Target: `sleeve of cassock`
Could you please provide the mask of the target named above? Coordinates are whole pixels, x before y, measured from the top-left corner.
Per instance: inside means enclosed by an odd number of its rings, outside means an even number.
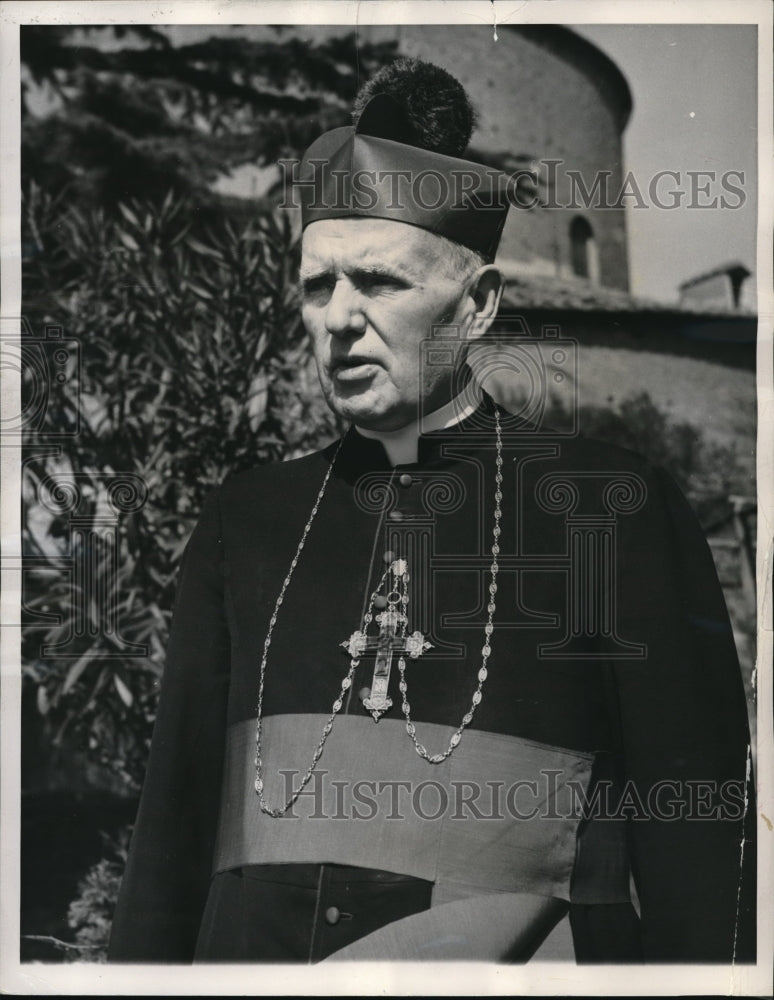
[[[620,728],[622,775],[630,791],[629,836],[633,873],[640,901],[643,957],[647,962],[741,962],[755,960],[755,807],[746,701],[732,630],[712,554],[688,502],[667,474],[659,471],[649,481],[647,502],[640,515],[620,518],[617,607],[620,636],[647,644],[645,659],[617,661],[613,673]],[[641,801],[649,818],[638,816]]]
[[[110,962],[190,962],[193,957],[199,925],[208,890],[219,807],[229,672],[229,636],[224,613],[223,560],[218,498],[216,492],[209,497],[183,557],[167,657],[147,770],[127,863],[114,918],[108,955]]]

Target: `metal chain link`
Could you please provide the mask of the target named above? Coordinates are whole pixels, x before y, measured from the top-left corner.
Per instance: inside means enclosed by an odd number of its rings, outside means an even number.
[[[334,702],[311,762],[302,780],[282,807],[271,807],[264,797],[264,768],[262,756],[262,710],[267,660],[273,632],[284,597],[323,497],[337,457],[343,443],[342,438],[327,471],[277,599],[265,639],[261,665],[257,713],[255,765],[256,771],[255,786],[261,810],[274,818],[282,816],[293,806],[312,777],[345,696],[361,659],[352,659],[348,673],[342,680],[340,693]],[[499,412],[495,407],[496,437],[496,481],[491,573],[491,581],[489,589],[488,620],[485,626],[485,644],[482,648],[482,665],[479,670],[477,687],[472,697],[471,709],[466,713],[444,752],[431,755],[417,739],[415,727],[411,719],[405,677],[405,659],[401,656],[399,663],[402,709],[406,719],[406,730],[420,756],[430,763],[437,764],[448,758],[460,741],[464,729],[471,722],[476,708],[482,699],[482,689],[487,676],[487,664],[491,651],[490,639],[494,630],[493,621],[496,605],[498,563],[502,491],[502,445]],[[388,571],[384,573],[379,585],[371,596],[370,606],[364,620],[364,629],[372,619],[373,604]],[[405,594],[404,607],[409,602]]]
[[[478,672],[478,683],[472,698],[471,708],[463,717],[460,724],[450,739],[449,745],[445,751],[431,755],[422,743],[417,739],[415,726],[410,717],[410,705],[407,698],[408,688],[405,676],[406,663],[402,656],[399,661],[400,681],[399,686],[402,696],[402,710],[406,720],[406,730],[414,745],[417,753],[425,760],[432,764],[440,764],[449,757],[461,740],[463,731],[471,723],[476,708],[482,699],[482,689],[488,675],[487,663],[491,652],[491,637],[494,630],[493,619],[496,609],[497,575],[499,568],[497,557],[500,550],[499,546],[502,493],[502,444],[499,411],[495,408],[496,430],[496,483],[492,553],[491,580],[489,588],[488,619],[484,629],[485,643],[482,649],[482,664]]]
[[[260,671],[260,677],[257,712],[255,768],[256,768],[255,789],[258,795],[261,810],[277,819],[290,809],[308,783],[323,751],[323,747],[332,728],[334,718],[342,706],[344,697],[351,684],[359,660],[352,659],[349,671],[342,681],[340,694],[334,702],[331,713],[323,729],[323,735],[313,755],[312,762],[301,783],[294,791],[283,807],[270,807],[266,801],[264,794],[262,747],[262,711],[267,659],[273,632],[284,597],[323,497],[335,463],[343,443],[343,437],[335,452],[325,476],[279,594],[270,621],[264,645]]]

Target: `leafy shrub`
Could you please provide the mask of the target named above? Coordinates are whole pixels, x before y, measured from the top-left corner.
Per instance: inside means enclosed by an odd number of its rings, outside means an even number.
[[[44,417],[27,431],[24,463],[26,574],[25,679],[53,745],[83,750],[135,790],[142,778],[180,557],[207,493],[232,471],[313,449],[337,435],[337,425],[322,400],[299,315],[295,280],[299,244],[286,215],[265,215],[245,222],[199,225],[187,202],[170,194],[159,207],[130,201],[114,212],[73,208],[32,186],[25,204],[25,312],[33,338],[53,323],[80,343],[80,364],[63,393],[52,393]],[[123,475],[139,495],[117,515],[114,502]],[[53,447],[51,433],[79,425],[79,433]],[[71,572],[78,560],[88,562],[88,572]],[[25,386],[31,393],[34,371],[26,371]],[[75,532],[75,517],[85,528]]]
[[[198,27],[24,25],[20,32],[22,120],[21,146],[23,175],[53,193],[64,190],[80,205],[113,205],[130,197],[149,198],[159,204],[170,189],[190,196],[199,210],[223,210],[213,182],[245,164],[264,168],[282,158],[298,157],[324,130],[348,123],[351,103],[362,81],[398,55],[396,39],[372,42],[355,32],[311,42],[284,35],[282,26],[266,27],[263,38],[225,37],[216,30],[207,38]]]
[[[69,905],[67,921],[74,934],[76,948],[68,950],[67,954],[70,959],[102,962],[106,961],[110,930],[127,856],[131,832],[131,827],[123,827],[115,840],[107,839],[105,856],[92,866],[78,885],[78,894]]]
[[[647,392],[641,392],[622,400],[617,407],[581,406],[579,414],[580,427],[584,435],[601,439],[636,451],[669,472],[690,500],[699,518],[705,525],[730,510],[727,497],[731,493],[748,493],[751,485],[732,449],[709,442],[703,432],[690,423],[673,420],[655,404]]]

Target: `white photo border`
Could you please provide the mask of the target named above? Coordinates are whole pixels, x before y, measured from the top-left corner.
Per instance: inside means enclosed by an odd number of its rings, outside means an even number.
[[[758,430],[758,634],[757,638],[758,766],[758,960],[756,966],[578,966],[567,963],[530,963],[521,967],[475,963],[346,963],[321,966],[119,966],[84,963],[19,963],[20,704],[21,686],[19,616],[21,586],[20,449],[5,443],[0,451],[2,486],[2,563],[0,675],[2,706],[0,786],[0,990],[16,994],[117,995],[285,995],[449,995],[771,995],[774,939],[774,872],[772,852],[774,809],[774,744],[772,740],[772,662],[773,658],[772,563],[774,528],[774,411],[772,329],[774,314],[774,268],[772,258],[774,195],[772,119],[772,5],[766,0],[684,0],[679,5],[669,0],[529,0],[523,3],[483,0],[357,3],[348,0],[235,2],[94,0],[90,3],[9,1],[0,8],[0,61],[1,65],[0,126],[1,321],[6,325],[21,315],[19,26],[25,24],[308,24],[491,23],[493,28],[506,24],[753,24],[758,26],[758,223],[756,276],[759,323],[757,348]],[[2,418],[21,411],[18,373],[2,371]]]

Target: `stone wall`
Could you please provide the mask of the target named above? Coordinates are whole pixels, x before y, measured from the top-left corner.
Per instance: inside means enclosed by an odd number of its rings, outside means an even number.
[[[623,185],[622,134],[630,108],[629,89],[617,69],[598,49],[568,29],[557,26],[501,26],[494,42],[492,24],[473,25],[413,25],[360,27],[362,35],[376,41],[398,37],[401,52],[436,63],[455,75],[466,88],[480,116],[472,139],[471,148],[490,154],[526,155],[537,161],[561,160],[563,165],[555,168],[557,187],[542,193],[564,207],[572,201],[572,184],[565,170],[579,171],[585,189],[591,191],[601,171],[610,171],[607,194],[612,202]],[[585,216],[593,231],[599,262],[599,284],[622,289],[629,288],[625,215],[624,208],[584,208],[582,196],[574,198],[578,207],[510,211],[498,258],[499,263],[519,262],[520,269],[539,274],[565,276],[572,274],[570,226],[575,216]],[[540,175],[547,179],[552,169],[543,165]]]

